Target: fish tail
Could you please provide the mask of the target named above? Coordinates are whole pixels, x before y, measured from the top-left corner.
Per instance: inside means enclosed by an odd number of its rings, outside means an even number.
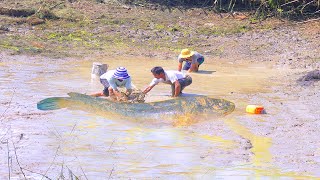
[[[68,98],[64,97],[54,97],[52,98],[47,98],[38,102],[37,104],[37,108],[40,110],[54,110],[64,108],[68,106]]]

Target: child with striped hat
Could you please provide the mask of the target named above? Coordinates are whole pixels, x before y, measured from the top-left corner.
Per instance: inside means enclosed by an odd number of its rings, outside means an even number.
[[[93,94],[91,95],[96,97],[101,96],[109,96],[114,99],[120,98],[119,99],[123,98],[123,97],[118,88],[119,87],[125,87],[126,89],[126,95],[130,95],[132,91],[132,87],[131,78],[128,73],[126,68],[124,67],[119,67],[115,70],[110,70],[100,76],[100,81],[101,83],[104,87],[103,91],[98,93]]]

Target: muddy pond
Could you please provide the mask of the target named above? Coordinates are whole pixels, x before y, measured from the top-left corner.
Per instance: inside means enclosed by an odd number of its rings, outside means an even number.
[[[192,74],[193,83],[184,90],[185,95],[204,95],[216,98],[226,99],[235,103],[236,108],[230,115],[206,117],[196,124],[182,122],[171,126],[149,123],[137,123],[118,116],[109,115],[104,112],[96,112],[73,109],[62,109],[51,111],[41,111],[36,108],[37,102],[47,97],[66,96],[68,92],[76,92],[88,94],[102,90],[102,86],[97,79],[92,79],[90,74],[93,61],[109,64],[109,69],[114,69],[119,66],[125,66],[132,77],[132,81],[137,88],[144,89],[152,80],[151,68],[160,65],[166,70],[177,68],[177,62],[173,60],[158,60],[143,58],[100,58],[84,59],[76,61],[70,60],[48,60],[40,57],[12,56],[11,59],[0,62],[1,122],[1,132],[0,137],[2,141],[0,168],[0,179],[17,178],[44,179],[48,178],[56,179],[72,175],[81,179],[242,179],[298,179],[313,178],[312,174],[295,172],[286,167],[279,167],[275,166],[271,149],[274,139],[254,134],[252,130],[238,122],[237,118],[245,114],[244,107],[249,103],[243,94],[259,92],[271,92],[270,87],[279,83],[269,79],[275,75],[285,73],[284,70],[273,69],[267,65],[253,64],[236,64],[225,62],[205,62],[200,68],[200,72]],[[170,86],[162,84],[155,87],[146,97],[147,102],[170,99]],[[214,128],[206,126],[206,122],[217,122]],[[249,145],[244,145],[243,139],[250,141]],[[208,133],[207,128],[212,128],[212,132]],[[238,152],[239,146],[245,147]],[[207,131],[202,132],[200,126]],[[259,120],[263,121],[263,114]],[[234,94],[242,94],[240,97]]]

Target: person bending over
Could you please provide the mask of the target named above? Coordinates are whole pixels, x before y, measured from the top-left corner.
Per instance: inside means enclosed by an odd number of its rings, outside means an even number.
[[[204,56],[199,53],[195,51],[191,51],[188,49],[183,49],[179,55],[178,58],[178,63],[179,61],[178,67],[178,71],[181,71],[181,69],[186,70],[189,72],[196,72],[199,70],[199,66],[204,62]],[[183,62],[185,62],[185,63],[182,69],[182,66]]]
[[[131,78],[128,73],[126,68],[124,67],[119,67],[115,70],[110,70],[100,76],[100,81],[101,83],[104,87],[103,91],[98,93],[97,93],[90,95],[95,97],[102,96],[109,96],[114,100],[123,98],[123,97],[118,88],[119,87],[125,87],[126,89],[126,94],[127,96],[131,94],[132,90],[132,87]]]
[[[185,75],[181,72],[177,71],[169,71],[171,70],[166,71],[161,67],[158,66],[151,69],[151,73],[153,74],[154,78],[149,85],[143,92],[144,94],[148,93],[151,89],[159,83],[163,83],[171,85],[172,95],[172,97],[177,97],[181,94],[183,89],[187,86],[188,86],[192,83],[192,79],[191,76],[187,75]]]

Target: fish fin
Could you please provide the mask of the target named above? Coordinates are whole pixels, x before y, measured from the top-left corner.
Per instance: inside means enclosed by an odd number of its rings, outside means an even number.
[[[81,96],[85,95],[85,96],[87,95],[75,92],[68,92],[70,93],[66,93],[71,97]]]
[[[63,97],[55,97],[51,98],[47,98],[42,100],[37,103],[37,108],[40,110],[54,110],[63,108],[67,107],[68,102],[67,98]]]
[[[85,94],[74,92],[70,92],[66,94],[68,94],[68,96],[71,96],[69,97],[73,99],[88,98],[94,98],[92,96]]]

